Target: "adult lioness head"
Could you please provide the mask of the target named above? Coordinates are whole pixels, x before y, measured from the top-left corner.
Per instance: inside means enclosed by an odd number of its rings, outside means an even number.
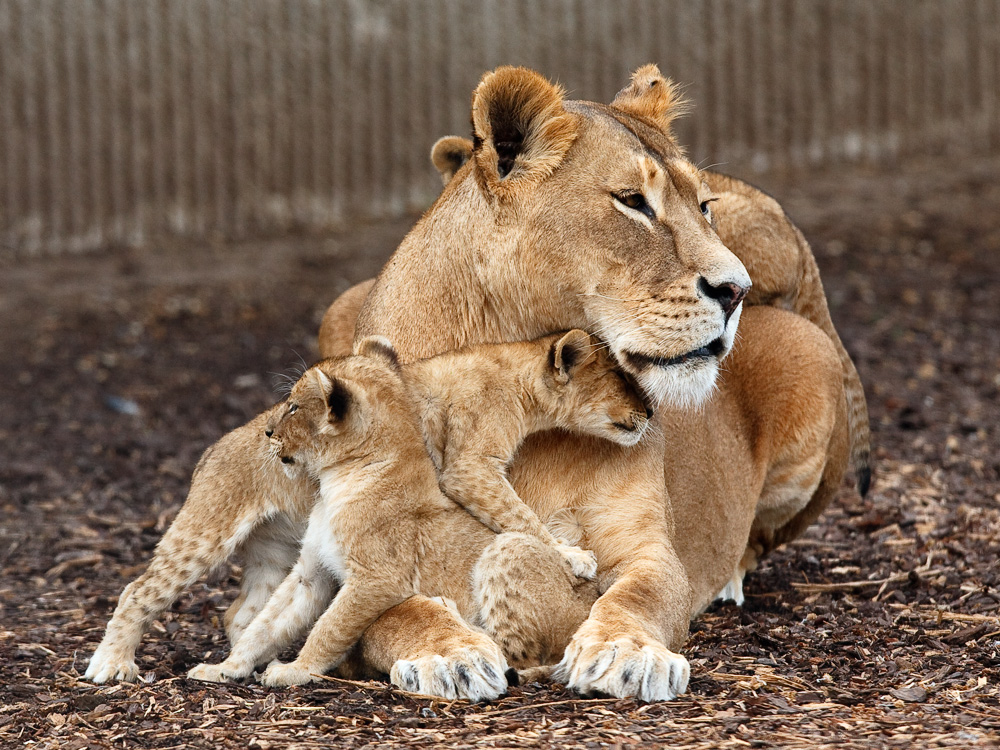
[[[603,338],[618,361],[653,399],[695,404],[710,394],[721,360],[732,347],[742,301],[751,283],[744,266],[719,240],[712,223],[712,195],[698,170],[686,159],[670,133],[670,124],[682,108],[673,85],[653,65],[637,71],[610,106],[564,100],[562,90],[531,70],[506,66],[486,75],[474,93],[472,112],[474,140],[471,158],[457,170],[439,199],[391,259],[360,317],[356,334],[389,333],[405,360],[471,343],[532,338],[552,330],[583,327]],[[396,279],[427,279],[421,290],[404,290],[417,309],[424,303],[455,309],[462,317],[452,329],[428,332],[420,320],[408,320],[389,309]]]

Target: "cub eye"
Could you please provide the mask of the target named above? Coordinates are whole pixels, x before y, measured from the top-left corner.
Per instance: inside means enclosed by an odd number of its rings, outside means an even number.
[[[621,204],[629,208],[640,212],[650,218],[655,218],[654,212],[645,199],[642,193],[638,192],[629,192],[631,193],[613,194],[613,197]]]
[[[289,405],[289,412],[288,410],[289,415],[295,414],[298,409],[298,404],[294,403]]]
[[[700,203],[700,210],[707,220],[711,221],[711,210],[709,204],[718,199],[714,198],[710,198]]]

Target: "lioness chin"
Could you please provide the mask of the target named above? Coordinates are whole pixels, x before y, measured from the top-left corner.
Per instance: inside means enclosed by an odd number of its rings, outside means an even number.
[[[751,189],[699,170],[686,160],[669,129],[680,110],[674,86],[651,65],[637,71],[611,105],[565,101],[561,90],[530,70],[503,67],[485,75],[472,97],[473,144],[466,163],[444,162],[453,173],[439,198],[400,245],[375,282],[353,288],[330,308],[320,333],[323,354],[343,353],[354,336],[389,336],[405,362],[477,342],[518,340],[576,326],[602,337],[617,360],[661,407],[649,437],[627,455],[551,432],[527,440],[510,470],[512,485],[542,519],[585,505],[578,517],[583,545],[595,551],[605,590],[568,646],[558,675],[577,690],[654,699],[668,696],[648,687],[665,667],[656,649],[682,647],[690,619],[722,591],[740,599],[743,574],[767,551],[801,532],[821,511],[840,485],[850,450],[850,421],[860,477],[867,473],[867,425],[857,376],[833,329],[808,245],[793,248],[802,272],[774,273],[797,234],[776,206]],[[442,625],[447,613],[430,603],[402,603],[370,627],[361,644],[366,661],[385,672],[403,651],[450,662],[471,635]],[[733,249],[781,289],[759,295]],[[755,247],[754,222],[760,217],[788,231]],[[789,305],[814,319],[823,332],[804,319],[769,307],[745,308],[745,300]]]

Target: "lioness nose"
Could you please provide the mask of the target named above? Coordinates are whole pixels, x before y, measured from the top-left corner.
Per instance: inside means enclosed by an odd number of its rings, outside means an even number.
[[[266,428],[265,433],[266,437],[272,437],[275,431],[271,428]]]
[[[698,283],[700,291],[706,296],[719,302],[727,322],[733,312],[749,291],[749,287],[743,287],[731,282],[724,282],[718,285],[711,285],[706,278],[701,277]]]

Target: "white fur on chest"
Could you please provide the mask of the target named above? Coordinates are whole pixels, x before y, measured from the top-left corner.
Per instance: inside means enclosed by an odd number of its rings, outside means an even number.
[[[350,472],[329,470],[321,474],[319,496],[310,516],[303,542],[302,551],[303,557],[311,556],[339,582],[343,583],[350,575],[350,570],[344,550],[343,540],[345,519],[343,515],[347,505],[359,492],[363,492],[367,483],[362,477],[352,476]]]

